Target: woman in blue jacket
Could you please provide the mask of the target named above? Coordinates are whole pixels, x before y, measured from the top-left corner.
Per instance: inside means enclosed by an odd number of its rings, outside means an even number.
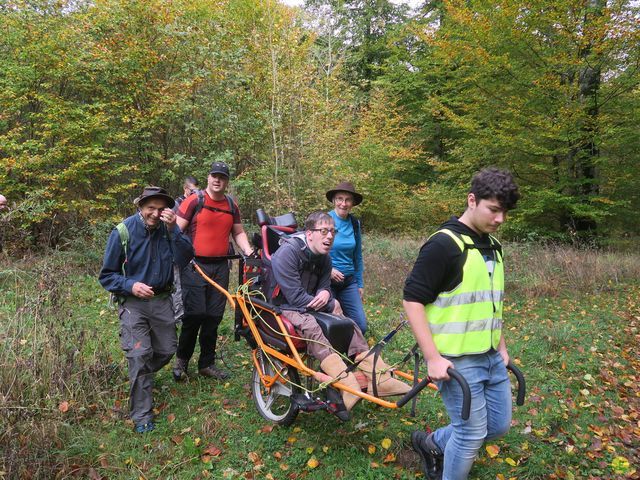
[[[364,197],[355,191],[354,185],[349,182],[341,182],[333,189],[326,192],[326,197],[334,206],[334,210],[328,213],[334,218],[337,234],[330,254],[333,266],[331,276],[331,284],[334,298],[338,300],[346,316],[354,320],[364,334],[367,328],[367,322],[362,302],[364,285],[363,280],[363,265],[361,233],[360,222],[350,213],[353,207],[360,204]]]

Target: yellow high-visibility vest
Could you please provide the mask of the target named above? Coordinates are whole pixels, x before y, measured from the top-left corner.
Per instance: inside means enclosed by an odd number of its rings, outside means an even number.
[[[447,229],[442,229],[431,235],[442,234],[449,235],[467,256],[463,269],[462,282],[452,290],[440,293],[434,302],[425,306],[426,315],[435,345],[441,355],[456,356],[488,352],[491,348],[497,349],[501,335],[504,288],[504,269],[502,256],[498,250],[494,248],[494,272],[490,275],[484,258],[469,236],[455,233]],[[499,243],[494,237],[489,236],[492,247],[500,247]]]

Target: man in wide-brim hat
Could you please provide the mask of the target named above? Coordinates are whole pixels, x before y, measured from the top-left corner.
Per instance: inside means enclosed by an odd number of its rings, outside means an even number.
[[[183,266],[187,265],[193,256],[193,249],[190,239],[182,233],[176,224],[176,215],[171,209],[175,202],[164,188],[148,185],[134,201],[139,210],[115,227],[109,237],[99,278],[101,285],[116,297],[119,308],[121,346],[127,358],[130,384],[130,416],[135,424],[135,432],[142,433],[152,431],[155,427],[153,420],[153,403],[152,394],[154,373],[168,363],[176,351],[177,339],[171,297],[174,263]]]

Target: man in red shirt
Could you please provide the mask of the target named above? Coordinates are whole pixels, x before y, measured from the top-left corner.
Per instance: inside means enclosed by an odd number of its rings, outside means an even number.
[[[191,195],[183,201],[177,213],[177,224],[192,240],[195,252],[195,261],[209,277],[224,288],[228,288],[229,278],[229,267],[226,257],[229,253],[229,234],[240,248],[247,256],[253,252],[242,225],[239,209],[236,203],[225,194],[229,181],[229,168],[224,162],[214,162],[211,167],[207,187],[204,191]],[[181,279],[185,312],[176,355],[176,361],[173,372],[176,381],[183,379],[187,373],[188,362],[193,354],[199,332],[200,340],[200,354],[198,362],[199,375],[219,379],[228,378],[228,373],[214,365],[218,328],[224,313],[226,298],[202,278],[191,266],[187,265],[181,272]]]

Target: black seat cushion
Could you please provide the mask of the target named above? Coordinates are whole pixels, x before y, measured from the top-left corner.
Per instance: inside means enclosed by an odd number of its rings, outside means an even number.
[[[342,354],[347,355],[349,346],[354,332],[355,324],[351,319],[322,312],[308,312],[314,317],[321,328],[325,336],[336,350]]]

